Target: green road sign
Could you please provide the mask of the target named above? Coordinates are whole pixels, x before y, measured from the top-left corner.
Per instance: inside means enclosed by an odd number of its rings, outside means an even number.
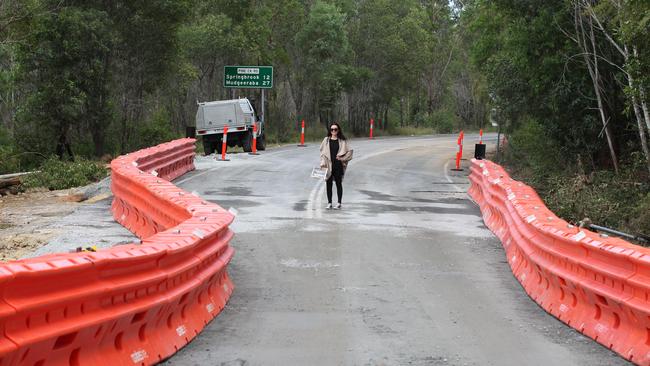
[[[273,66],[224,66],[224,88],[258,88],[269,89],[273,87]]]

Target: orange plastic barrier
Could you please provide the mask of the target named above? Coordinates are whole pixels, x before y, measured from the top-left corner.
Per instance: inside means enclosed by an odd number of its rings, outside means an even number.
[[[229,242],[233,234],[228,228],[234,217],[222,208],[178,188],[168,181],[193,169],[194,139],[182,139],[119,157],[111,162],[114,201],[112,207],[115,218],[142,239],[140,244],[123,245],[96,252],[58,254],[0,264],[0,366],[11,365],[150,365],[169,357],[195,337],[224,307],[234,288],[225,270],[233,254]]]
[[[638,365],[650,365],[650,250],[619,239],[602,237],[596,233],[570,225],[549,211],[532,188],[514,180],[498,164],[485,160],[472,160],[469,194],[480,207],[485,223],[501,240],[514,275],[532,299],[550,313],[567,324]]]

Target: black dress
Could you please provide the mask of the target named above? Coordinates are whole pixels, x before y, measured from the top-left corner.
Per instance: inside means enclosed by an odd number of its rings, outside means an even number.
[[[340,179],[343,175],[343,166],[341,161],[336,158],[336,156],[339,151],[339,141],[330,139],[329,142],[330,153],[332,164],[332,176],[336,179]]]

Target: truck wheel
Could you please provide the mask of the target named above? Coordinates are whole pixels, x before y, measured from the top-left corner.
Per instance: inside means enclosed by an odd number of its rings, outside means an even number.
[[[261,151],[265,151],[266,149],[265,133],[264,135],[258,137],[257,140],[257,149]]]
[[[217,139],[214,143],[214,146],[216,150],[217,154],[219,154],[219,156],[222,152],[222,134],[219,134]]]
[[[202,140],[204,152],[206,156],[211,154],[214,152],[213,141],[210,140],[208,136],[203,136]]]
[[[251,131],[247,131],[242,135],[241,140],[241,144],[244,151],[245,152],[252,152],[252,145],[253,137]]]

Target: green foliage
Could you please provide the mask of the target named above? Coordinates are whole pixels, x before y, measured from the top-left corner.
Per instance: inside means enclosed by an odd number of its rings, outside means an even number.
[[[609,1],[600,2],[595,6],[595,11],[607,27],[611,29],[612,36],[618,41],[628,46],[631,50],[630,57],[625,64],[625,69],[634,77],[635,85],[631,88],[627,87],[626,91],[629,96],[633,95],[638,98],[642,98],[641,89],[650,90],[650,2],[643,0],[631,0],[618,3]],[[646,101],[650,102],[647,98]]]
[[[626,226],[633,232],[642,234],[646,235],[650,235],[650,192],[644,195],[640,194],[640,199],[634,202],[634,205],[629,216],[629,219]],[[614,223],[617,225],[619,223]]]
[[[457,52],[454,42],[461,30],[454,29],[454,18],[448,2],[442,0],[397,2],[386,0],[355,1],[347,0],[305,2],[300,0],[248,1],[203,0],[192,2],[185,0],[122,1],[72,0],[63,2],[51,0],[0,1],[0,123],[10,129],[17,154],[28,152],[33,164],[39,161],[38,154],[62,153],[70,147],[75,155],[98,158],[108,154],[115,155],[177,135],[193,122],[197,102],[247,96],[259,107],[259,90],[226,90],[222,85],[223,65],[274,65],[276,85],[267,95],[267,133],[281,142],[293,139],[296,122],[303,118],[322,125],[335,120],[349,122],[348,134],[368,135],[368,119],[387,120],[396,113],[396,101],[408,99],[409,107],[400,106],[400,125],[433,127],[433,114],[476,115],[481,113],[461,113],[440,103],[451,95],[452,80],[458,77],[466,56]],[[391,124],[377,124],[376,133]],[[165,109],[164,123],[158,114]],[[482,108],[466,103],[470,110]]]
[[[97,104],[97,100],[106,95],[106,78],[104,72],[104,60],[110,47],[111,39],[106,13],[94,10],[84,10],[76,8],[63,8],[60,12],[44,14],[31,22],[33,29],[28,38],[19,48],[17,55],[20,65],[23,82],[29,82],[34,89],[18,111],[16,134],[19,146],[28,151],[37,151],[47,154],[53,153],[57,141],[68,141],[70,129],[81,124],[86,119],[96,119],[105,114],[106,105]]]
[[[434,132],[431,128],[423,127],[405,126],[403,127],[399,126],[391,127],[388,132],[393,135],[415,136],[428,135],[432,134]],[[387,133],[383,133],[383,131],[381,131],[373,135],[377,137],[389,135]]]
[[[442,108],[438,110],[434,111],[431,116],[431,121],[430,125],[435,129],[437,133],[442,133],[444,134],[453,132],[456,130],[458,130],[456,126],[458,126],[457,119],[452,110]]]
[[[430,127],[433,125],[432,118],[426,114],[427,113],[420,111],[422,112],[418,112],[413,116],[413,120],[416,126]]]
[[[647,1],[613,2],[593,2],[597,16],[617,42],[625,43],[629,49],[637,49],[638,53],[625,63],[620,53],[597,26],[595,39],[599,60],[600,90],[605,101],[604,111],[618,158],[624,164],[619,175],[613,173],[611,157],[597,106],[593,83],[582,55],[583,51],[571,37],[576,27],[574,3],[555,0],[542,2],[498,0],[473,2],[460,14],[472,40],[469,57],[485,79],[491,106],[496,109],[497,119],[508,138],[505,161],[514,174],[533,185],[557,214],[574,222],[588,216],[597,224],[635,230],[650,226],[647,215],[640,214],[647,207],[648,179],[644,159],[638,159],[640,148],[634,125],[630,125],[630,96],[642,99],[641,87],[648,73],[650,45],[646,18],[649,9]],[[635,88],[621,88],[621,80],[626,80],[623,67],[638,81]],[[577,9],[587,14],[587,9]]]
[[[0,126],[0,174],[12,173],[17,170],[20,165],[20,161],[16,156],[15,148],[7,130]]]
[[[509,136],[509,146],[507,151],[508,155],[508,161],[518,169],[524,169],[533,171],[536,176],[543,177],[551,174],[560,172],[567,165],[562,163],[562,156],[558,153],[558,149],[553,140],[551,140],[540,123],[532,119],[528,119],[513,134]]]
[[[43,163],[39,169],[40,172],[25,177],[23,184],[26,188],[44,187],[53,190],[58,190],[87,185],[87,184],[98,181],[106,177],[108,173],[105,167],[101,164],[85,160],[80,160],[73,162],[69,162],[61,161],[55,157],[52,157]]]
[[[344,59],[349,46],[347,36],[344,27],[344,16],[336,6],[319,0],[313,6],[309,14],[308,20],[304,27],[296,36],[296,41],[299,46],[306,51],[308,67],[315,68],[323,67],[318,64],[338,61]]]
[[[572,162],[578,154],[586,161],[599,159],[607,153],[607,142],[599,132],[602,127],[597,110],[590,77],[581,58],[569,56],[582,53],[577,46],[563,31],[574,29],[572,8],[559,0],[549,1],[530,6],[519,2],[505,1],[477,2],[467,15],[470,29],[475,32],[473,38],[477,41],[472,45],[471,58],[485,76],[493,106],[499,110],[500,122],[507,133],[514,132],[529,119],[536,120],[547,138],[553,140],[562,151]],[[626,120],[618,111],[607,112],[612,120],[609,124],[620,127],[614,129],[616,142],[622,143],[628,139],[623,133]],[[613,103],[619,103],[624,94],[614,86],[606,90],[605,97]],[[609,64],[603,62],[601,72],[614,71]]]
[[[12,141],[11,137],[9,133],[4,127],[0,126],[0,147],[4,147],[8,146],[12,144]]]
[[[617,176],[608,171],[601,171],[586,175],[564,176],[555,176],[544,185],[544,198],[549,208],[559,216],[571,222],[575,223],[586,217],[590,218],[593,223],[604,226],[618,228],[638,233],[649,233],[650,223],[647,213],[648,203],[648,194],[650,187],[646,184],[640,184],[634,181],[634,176],[624,174]]]
[[[16,156],[16,152],[12,145],[4,145],[0,144],[0,174],[6,174],[15,172],[20,170],[20,160]]]
[[[319,0],[311,8],[306,24],[296,36],[296,46],[304,51],[304,69],[301,78],[305,83],[314,89],[314,101],[316,110],[320,115],[321,122],[325,123],[332,120],[331,112],[339,95],[344,89],[343,80],[350,80],[350,67],[345,65],[350,56],[350,51],[348,39],[345,29],[345,17],[336,6]]]
[[[152,146],[175,139],[182,137],[179,133],[174,132],[173,128],[170,122],[170,118],[168,113],[165,109],[160,109],[154,113],[151,119],[138,127],[137,134],[141,138],[133,149],[139,149]]]

